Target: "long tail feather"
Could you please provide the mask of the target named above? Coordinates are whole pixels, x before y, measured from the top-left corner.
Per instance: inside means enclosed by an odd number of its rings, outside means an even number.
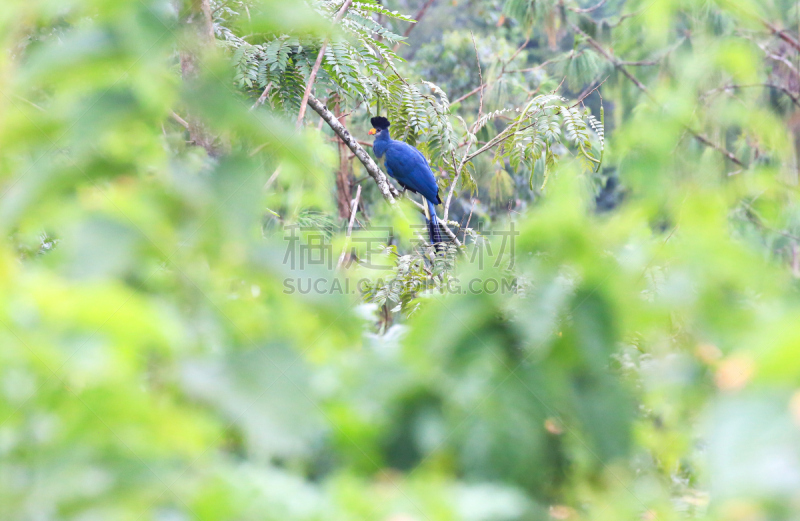
[[[430,218],[427,222],[430,242],[435,247],[437,251],[440,251],[443,246],[444,241],[443,241],[439,224],[434,205],[429,201],[427,202],[430,215]]]

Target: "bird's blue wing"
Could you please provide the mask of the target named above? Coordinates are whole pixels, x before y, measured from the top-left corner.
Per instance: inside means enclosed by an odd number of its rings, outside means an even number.
[[[415,152],[424,162],[427,167],[430,168],[427,158],[415,147],[413,147],[409,145],[409,148]]]
[[[387,171],[404,186],[420,194],[428,200],[435,204],[440,204],[437,184],[425,157],[416,149],[405,143],[398,141],[393,141],[386,151],[386,163]]]

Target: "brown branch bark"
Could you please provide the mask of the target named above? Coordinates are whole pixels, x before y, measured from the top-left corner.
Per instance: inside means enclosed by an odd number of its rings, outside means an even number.
[[[396,191],[390,184],[387,177],[375,162],[341,122],[336,117],[326,106],[315,97],[309,93],[307,104],[326,122],[342,141],[355,155],[364,166],[370,176],[375,180],[382,195],[390,204],[394,204]]]
[[[477,87],[476,88],[460,97],[451,103],[452,106],[472,96],[486,88],[490,84],[486,84],[482,84]]]
[[[713,142],[708,138],[702,134],[695,132],[687,127],[687,131],[693,135],[696,140],[705,145],[716,150],[726,157],[734,163],[743,168],[747,168],[734,154],[723,147]]]
[[[571,25],[575,31],[583,36],[589,44],[593,47],[608,61],[640,89],[647,95],[647,97],[654,101],[647,88],[631,73],[627,69],[619,60],[604,48],[595,40],[575,25]]]
[[[795,50],[800,51],[800,42],[788,33],[783,29],[778,28],[766,20],[762,19],[761,22],[769,29],[772,34],[777,36],[784,41],[794,48]]]
[[[272,82],[269,82],[266,86],[259,98],[257,100],[251,108],[250,110],[254,110],[255,109],[266,101],[266,99],[272,86]]]

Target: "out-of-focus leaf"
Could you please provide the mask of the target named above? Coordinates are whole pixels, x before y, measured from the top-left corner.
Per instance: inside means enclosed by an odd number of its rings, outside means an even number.
[[[304,363],[295,353],[283,346],[269,346],[260,349],[195,360],[187,361],[182,370],[182,379],[188,392],[216,408],[232,423],[241,427],[245,435],[247,449],[259,457],[294,457],[307,454],[316,438],[320,435],[321,424],[320,409],[308,385],[308,373]]]

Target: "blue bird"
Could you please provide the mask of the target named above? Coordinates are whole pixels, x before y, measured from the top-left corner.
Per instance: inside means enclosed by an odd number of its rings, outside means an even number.
[[[385,154],[385,166],[388,174],[396,180],[404,188],[423,196],[427,203],[430,219],[426,219],[431,244],[437,245],[443,242],[434,205],[442,204],[437,183],[426,159],[421,152],[414,147],[404,142],[391,139],[389,131],[390,121],[383,117],[375,117],[370,120],[373,127],[368,133],[375,136],[373,150],[377,157],[382,158]]]

